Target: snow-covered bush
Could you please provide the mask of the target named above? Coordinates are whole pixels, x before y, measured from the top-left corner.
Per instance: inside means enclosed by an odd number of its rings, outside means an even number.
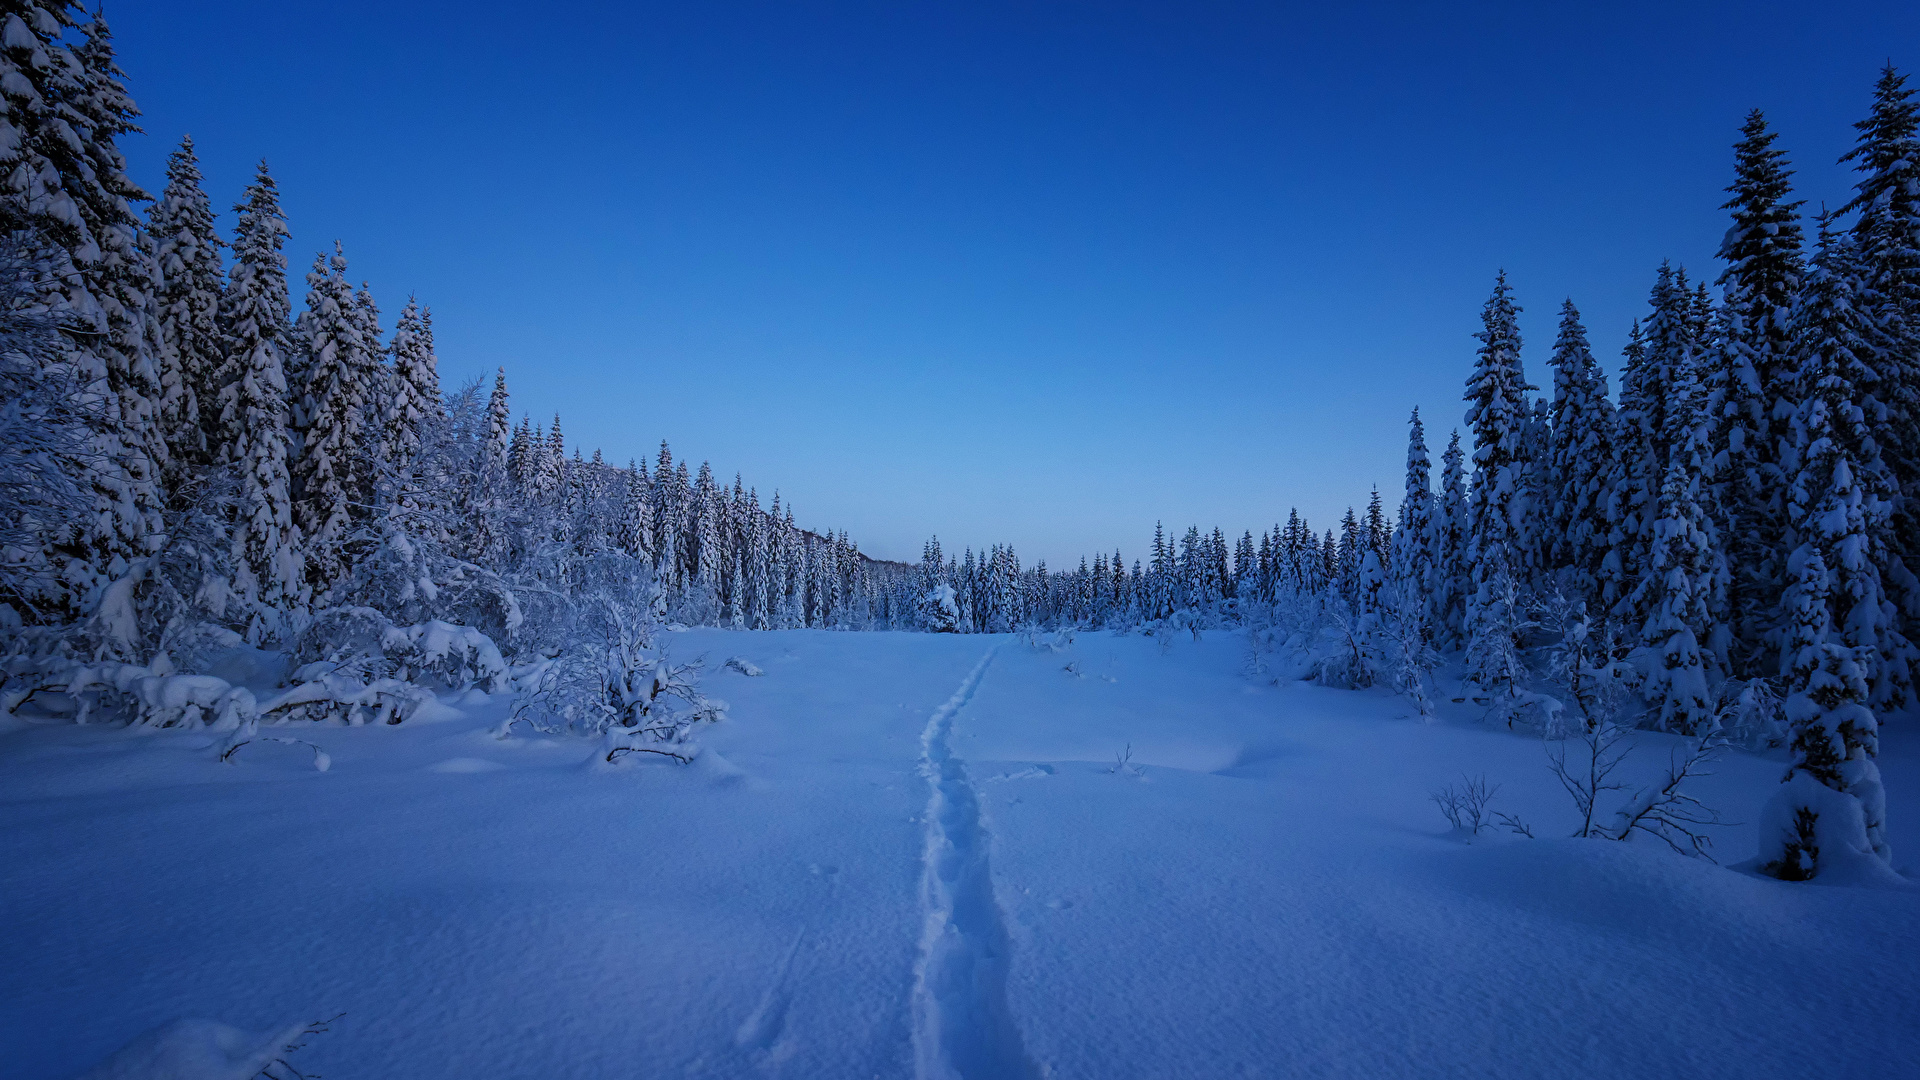
[[[1376,685],[1385,673],[1384,659],[1374,639],[1378,620],[1371,614],[1355,613],[1345,601],[1336,598],[1328,606],[1324,618],[1323,645],[1313,662],[1313,679],[1323,685],[1349,689],[1362,689]]]
[[[366,607],[342,607],[319,612],[294,643],[292,657],[297,666],[291,680],[297,684],[339,672],[369,681],[385,679],[424,684],[454,691],[478,687],[490,693],[507,690],[508,668],[495,642],[475,628],[433,620],[411,626],[395,626],[382,612]]]
[[[99,720],[122,721],[134,726],[159,727],[207,727],[228,731],[254,719],[260,713],[253,692],[214,676],[173,673],[162,659],[151,666],[109,661],[74,666],[69,672],[65,692],[74,722],[83,724]]]
[[[1387,613],[1380,624],[1378,632],[1391,687],[1413,704],[1422,720],[1430,722],[1436,719],[1431,698],[1427,691],[1427,680],[1441,660],[1430,644],[1426,629],[1415,613],[1417,609],[1409,604]]]
[[[1522,644],[1527,632],[1538,627],[1537,621],[1532,618],[1512,576],[1502,571],[1484,586],[1491,599],[1473,606],[1464,660],[1469,678],[1483,690],[1491,719],[1512,725],[1536,699],[1523,687],[1530,676]]]
[[[1022,640],[1031,651],[1046,653],[1059,653],[1071,648],[1077,639],[1077,631],[1070,627],[1050,632],[1035,624],[1029,624],[1021,630]]]
[[[1789,728],[1785,711],[1785,701],[1773,680],[1754,678],[1750,679],[1727,679],[1719,688],[1715,709],[1715,722],[1729,743],[1754,750],[1771,749],[1785,744]]]
[[[435,620],[412,626],[395,626],[383,613],[367,607],[346,607],[319,612],[295,641],[291,656],[296,665],[286,690],[261,706],[262,714],[276,712],[290,719],[335,719],[353,723],[400,723],[433,699],[433,687],[454,691],[476,688],[500,693],[509,687],[509,669],[493,641],[476,629]]]
[[[1588,732],[1615,723],[1627,698],[1640,683],[1639,673],[1632,665],[1613,660],[1615,629],[1610,623],[1597,629],[1582,604],[1569,603],[1557,594],[1543,604],[1539,622],[1548,630],[1558,632],[1559,640],[1546,650],[1547,676],[1564,689],[1578,714],[1578,722]],[[1560,730],[1547,730],[1542,733],[1553,739],[1568,733]]]
[[[571,641],[523,679],[522,694],[500,734],[522,722],[541,732],[579,734],[603,738],[606,762],[617,762],[623,754],[644,752],[687,760],[690,755],[676,748],[685,743],[695,725],[724,718],[726,703],[706,697],[700,687],[701,661],[675,662],[660,640],[659,589],[650,572],[633,561],[611,557],[584,562],[577,570],[578,589],[569,602]]]
[[[517,594],[498,573],[449,554],[433,515],[398,502],[385,507],[377,520],[356,534],[351,549],[357,553],[349,574],[333,589],[335,607],[376,609],[394,624],[411,625],[437,621],[472,627],[496,641],[508,639],[525,621]]]

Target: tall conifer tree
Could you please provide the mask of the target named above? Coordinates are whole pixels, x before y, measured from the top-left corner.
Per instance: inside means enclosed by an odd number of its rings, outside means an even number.
[[[1430,620],[1440,641],[1450,649],[1464,644],[1466,632],[1466,603],[1471,587],[1467,564],[1468,532],[1466,476],[1460,436],[1457,430],[1451,434],[1443,459],[1441,487],[1431,542],[1435,571],[1430,612]]]
[[[43,361],[60,367],[59,377],[80,387],[94,422],[85,483],[93,505],[74,530],[42,530],[33,547],[18,553],[38,617],[66,619],[89,611],[106,582],[125,574],[163,541],[159,476],[167,451],[154,418],[162,394],[157,364],[158,336],[151,291],[154,273],[151,247],[137,227],[131,204],[148,198],[129,178],[116,139],[135,130],[137,111],[126,94],[103,20],[82,24],[80,8],[64,0],[7,7],[5,40],[0,40],[0,229],[25,246],[40,307],[70,331],[68,346]],[[70,48],[62,36],[77,27],[82,41]]]
[[[166,189],[149,211],[149,229],[155,241],[159,279],[155,290],[161,346],[162,396],[157,419],[168,443],[168,489],[178,488],[193,471],[205,469],[214,458],[208,435],[218,431],[219,386],[215,380],[223,364],[219,306],[223,285],[220,240],[210,202],[203,188],[192,139],[187,136],[168,159]]]
[[[1545,493],[1548,500],[1544,518],[1549,563],[1560,586],[1570,598],[1588,603],[1590,611],[1600,611],[1600,568],[1605,556],[1608,527],[1606,505],[1609,465],[1613,456],[1613,407],[1607,395],[1606,375],[1591,352],[1579,312],[1570,299],[1563,303],[1558,334],[1550,363],[1554,373],[1550,444],[1547,452]]]
[[[1912,568],[1920,557],[1920,104],[1906,77],[1888,64],[1876,82],[1873,105],[1868,118],[1856,124],[1858,143],[1841,161],[1854,163],[1861,176],[1855,194],[1840,212],[1857,211],[1852,240],[1862,269],[1858,305],[1864,317],[1875,377],[1868,420],[1894,484],[1890,528],[1882,557],[1882,575],[1900,601],[1907,626],[1920,619],[1920,587]]]
[[[1502,632],[1499,628],[1512,623],[1507,607],[1508,582],[1518,582],[1524,570],[1515,547],[1524,505],[1523,476],[1526,431],[1531,412],[1521,360],[1521,337],[1516,319],[1521,309],[1511,300],[1511,289],[1502,271],[1482,313],[1482,329],[1475,336],[1481,343],[1464,398],[1468,403],[1466,422],[1474,437],[1472,487],[1468,497],[1466,561],[1470,588],[1466,608],[1466,632],[1470,635]],[[1486,687],[1509,682],[1510,672],[1475,669],[1471,674]]]
[[[1429,633],[1426,605],[1434,585],[1435,571],[1431,538],[1434,527],[1434,501],[1431,486],[1431,463],[1417,407],[1410,418],[1404,493],[1394,536],[1392,565],[1399,609],[1403,617],[1416,620]]]
[[[1794,320],[1794,345],[1799,361],[1797,399],[1787,510],[1793,526],[1788,543],[1819,545],[1831,585],[1828,601],[1835,630],[1844,645],[1861,649],[1870,687],[1869,704],[1876,709],[1899,709],[1909,700],[1914,650],[1899,628],[1897,614],[1883,583],[1895,486],[1875,438],[1872,410],[1861,403],[1872,381],[1870,320],[1860,306],[1860,274],[1851,237],[1830,234],[1825,216],[1820,220],[1819,243]]]
[[[243,201],[234,208],[238,219],[231,277],[220,307],[224,358],[218,400],[215,453],[238,472],[238,484],[232,540],[236,595],[248,609],[248,638],[258,645],[282,631],[286,615],[304,603],[303,548],[293,518],[289,461],[290,413],[285,364],[289,338],[289,302],[283,246],[288,234],[272,177],[262,161]]]
[[[370,500],[369,454],[372,449],[368,428],[376,345],[366,337],[366,319],[345,276],[347,261],[337,241],[332,256],[318,255],[308,276],[307,309],[298,320],[297,337],[303,356],[300,382],[291,388],[301,442],[293,470],[295,485],[295,521],[307,545],[310,581],[316,597],[325,593],[346,572],[346,559],[340,547]]]
[[[1792,305],[1802,277],[1799,201],[1791,199],[1791,170],[1760,110],[1750,112],[1735,148],[1736,175],[1723,208],[1732,212],[1733,221],[1718,254],[1728,264],[1718,280],[1723,290],[1718,344],[1708,371],[1712,489],[1725,525],[1725,541],[1730,571],[1726,612],[1734,639],[1730,664],[1737,673],[1768,668],[1760,659],[1785,572],[1778,540],[1786,525],[1780,494],[1787,484],[1780,458],[1788,437],[1795,365],[1790,343]]]

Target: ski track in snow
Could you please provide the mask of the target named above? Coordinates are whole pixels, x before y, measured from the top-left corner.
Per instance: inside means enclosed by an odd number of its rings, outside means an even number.
[[[991,649],[976,665],[950,699],[932,714],[922,735],[921,770],[931,789],[924,820],[925,844],[920,895],[926,917],[912,995],[912,1031],[917,1080],[973,1080],[977,1078],[1036,1078],[1041,1074],[1027,1054],[1007,1006],[1005,984],[1010,941],[994,894],[988,859],[989,838],[982,821],[978,798],[962,762],[953,755],[949,741],[954,719],[972,697],[995,653]]]

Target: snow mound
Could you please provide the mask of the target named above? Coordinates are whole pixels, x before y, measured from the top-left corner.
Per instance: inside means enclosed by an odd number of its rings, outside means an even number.
[[[742,656],[735,656],[728,659],[725,663],[725,667],[736,671],[745,676],[765,676],[765,671]]]
[[[503,770],[508,767],[496,761],[470,757],[455,757],[438,762],[428,767],[429,771],[438,773],[459,774],[468,774],[483,773]]]
[[[750,779],[749,774],[731,761],[709,748],[698,747],[693,755],[693,768],[715,785],[729,785],[747,783]]]
[[[303,1029],[298,1023],[281,1032],[251,1033],[206,1019],[182,1018],[142,1034],[94,1068],[78,1075],[74,1080],[249,1080],[263,1071]]]

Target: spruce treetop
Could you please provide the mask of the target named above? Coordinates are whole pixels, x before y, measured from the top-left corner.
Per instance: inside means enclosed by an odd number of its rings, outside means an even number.
[[[1522,309],[1514,303],[1504,269],[1498,275],[1494,291],[1482,310],[1482,329],[1473,336],[1483,344],[1478,348],[1476,365],[1468,381],[1465,399],[1470,405],[1465,420],[1474,435],[1476,464],[1485,467],[1501,466],[1518,459],[1529,406],[1524,395],[1535,388],[1525,382],[1521,359],[1521,338],[1516,318]]]
[[[1920,176],[1920,141],[1915,138],[1920,129],[1920,102],[1914,101],[1916,90],[1907,87],[1907,77],[1888,63],[1876,82],[1873,105],[1869,117],[1853,125],[1860,134],[1856,146],[1838,160],[1843,163],[1854,162],[1863,175],[1857,186],[1855,196],[1835,212],[1839,215],[1871,206],[1885,196],[1890,203],[1909,208],[1920,199],[1920,188],[1916,188],[1916,178]]]

